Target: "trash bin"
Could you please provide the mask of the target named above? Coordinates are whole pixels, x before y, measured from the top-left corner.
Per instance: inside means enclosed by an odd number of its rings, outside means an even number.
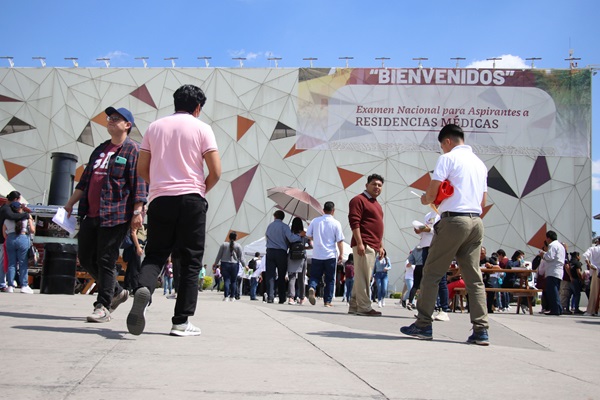
[[[44,246],[44,259],[41,278],[40,293],[45,294],[68,294],[73,295],[74,293],[76,278],[77,246],[72,244],[54,243],[46,243]]]

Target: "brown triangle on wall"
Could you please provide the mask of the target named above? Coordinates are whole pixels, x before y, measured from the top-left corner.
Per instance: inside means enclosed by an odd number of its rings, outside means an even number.
[[[80,165],[80,166],[76,168],[74,179],[75,182],[79,182],[80,181],[86,165]]]
[[[132,96],[147,104],[156,109],[156,105],[145,84],[144,84],[129,94]]]
[[[237,140],[238,142],[253,125],[254,125],[255,121],[249,119],[238,115],[237,118]]]
[[[429,186],[431,179],[429,172],[427,172],[427,173],[411,184],[409,187],[420,190],[425,191],[426,191]]]
[[[7,180],[9,181],[12,179],[26,168],[26,167],[20,165],[6,160],[4,160],[4,168],[5,166]]]
[[[363,177],[363,174],[356,173],[356,172],[337,167],[338,173],[342,182],[344,189],[346,189],[357,181]]]
[[[1,95],[0,96],[0,102],[23,102],[20,100],[18,100],[7,96]]]
[[[106,127],[108,126],[107,115],[104,111],[103,111],[92,119],[90,120],[102,126]]]
[[[249,235],[249,233],[232,230],[229,230],[229,231],[226,236],[225,241],[225,242],[229,242],[229,234],[232,232],[236,232],[237,234],[237,239],[235,240],[239,240]]]
[[[544,223],[540,229],[535,233],[527,243],[530,246],[537,248],[542,249],[544,245],[544,241],[546,240],[546,236],[547,228],[546,224]]]
[[[298,149],[295,144],[292,147],[284,157],[284,159],[295,155],[301,153],[305,151],[305,149]]]

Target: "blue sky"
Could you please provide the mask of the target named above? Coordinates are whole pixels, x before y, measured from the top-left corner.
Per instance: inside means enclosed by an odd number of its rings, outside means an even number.
[[[530,0],[480,1],[326,0],[266,0],[126,1],[110,3],[94,0],[60,0],[54,1],[22,0],[2,2],[3,38],[0,44],[0,56],[12,56],[16,67],[37,67],[40,63],[33,56],[44,56],[49,67],[68,67],[73,65],[64,57],[78,57],[79,67],[104,67],[104,63],[95,59],[108,57],[112,67],[138,67],[143,64],[136,57],[147,56],[149,67],[166,67],[172,64],[166,57],[177,57],[176,67],[194,67],[205,66],[198,56],[211,56],[210,65],[216,67],[236,67],[240,64],[233,57],[246,57],[244,67],[274,67],[268,57],[281,57],[280,67],[309,66],[304,57],[316,57],[315,67],[345,66],[342,56],[355,57],[348,63],[352,67],[368,67],[381,65],[375,57],[389,57],[386,67],[412,67],[418,65],[412,58],[427,57],[424,67],[448,67],[456,65],[450,57],[465,57],[460,66],[469,66],[493,57],[503,57],[496,67],[518,67],[531,64],[525,58],[542,57],[535,65],[541,68],[568,68],[569,48],[580,58],[579,66],[600,65],[600,22],[600,2],[596,0],[546,1]],[[592,214],[600,214],[600,141],[595,139],[600,133],[600,73],[593,78],[593,132],[592,159],[594,163]],[[595,222],[593,228],[600,234],[600,223]],[[8,60],[0,60],[0,67],[8,66]]]

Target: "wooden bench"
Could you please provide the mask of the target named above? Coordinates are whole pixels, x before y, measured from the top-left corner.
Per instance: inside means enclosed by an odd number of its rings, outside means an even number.
[[[527,303],[529,310],[530,315],[533,315],[533,306],[531,301],[533,296],[537,295],[537,293],[542,292],[542,289],[534,289],[512,288],[485,288],[485,292],[500,292],[513,293],[516,298],[517,296],[517,302],[516,313],[519,314],[520,312],[521,301],[523,297],[527,298]],[[454,288],[455,295],[455,299],[453,299],[453,308],[456,309],[456,297],[459,297],[461,313],[464,309],[463,302],[467,292],[466,288]]]
[[[83,294],[93,294],[95,290],[95,280],[88,272],[84,271],[76,271],[76,279],[83,279],[85,282],[84,286],[80,293]],[[123,261],[122,257],[120,256],[116,263],[120,265],[123,271],[125,272],[127,268],[127,263]],[[124,282],[124,275],[117,275],[117,282]]]

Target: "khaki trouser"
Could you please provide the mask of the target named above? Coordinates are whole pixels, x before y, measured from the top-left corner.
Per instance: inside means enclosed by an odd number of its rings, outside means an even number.
[[[590,271],[592,275],[590,286],[590,296],[588,300],[588,304],[586,312],[590,314],[596,314],[598,311],[598,297],[600,286],[600,278],[599,278],[596,270],[591,269]]]
[[[349,311],[368,312],[371,310],[370,281],[372,276],[372,272],[375,264],[375,250],[368,246],[365,247],[365,256],[359,256],[356,246],[352,248],[353,252],[355,273],[354,280],[354,284],[349,304]]]
[[[482,220],[478,217],[458,216],[455,217],[443,217],[435,226],[435,235],[431,244],[426,262],[423,271],[423,275],[420,286],[420,295],[417,302],[418,318],[416,325],[420,327],[430,326],[438,292],[440,279],[446,274],[455,256],[469,296],[469,308],[471,321],[476,332],[489,327],[487,315],[486,294],[479,266],[480,250],[484,232]]]

